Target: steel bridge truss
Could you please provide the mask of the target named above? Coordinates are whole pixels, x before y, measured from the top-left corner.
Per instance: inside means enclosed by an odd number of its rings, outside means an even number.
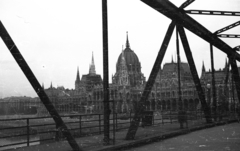
[[[186,14],[216,15],[235,16],[240,16],[240,12],[220,11],[192,10],[183,11],[183,9],[195,1],[193,0],[188,0],[178,8],[170,2],[166,0],[140,0],[144,3],[171,19],[172,21],[168,28],[151,72],[142,96],[140,100],[134,117],[130,125],[126,138],[127,140],[134,139],[142,115],[144,110],[144,105],[150,93],[159,70],[174,29],[176,27],[177,35],[179,33],[187,59],[189,63],[195,86],[203,108],[206,119],[206,122],[211,122],[211,112],[209,107],[206,102],[204,92],[203,92],[189,44],[186,35],[184,28],[185,28],[203,39],[220,50],[227,54],[232,69],[233,77],[237,91],[238,97],[240,99],[240,79],[237,67],[236,60],[240,62],[240,55],[236,51],[240,49],[240,45],[232,48],[220,39],[218,37],[226,38],[239,38],[239,35],[218,34],[239,25],[239,22],[234,23],[217,31],[212,33],[199,23]],[[78,145],[65,124],[41,86],[25,60],[0,20],[0,36],[12,55],[32,86],[42,102],[54,120],[59,129],[67,139],[70,145],[74,151],[78,151],[83,150]],[[109,145],[109,109],[108,74],[108,36],[107,29],[108,31],[107,22],[107,0],[102,0],[103,30],[103,41],[104,87],[104,143]]]
[[[218,37],[224,37],[239,38],[239,35],[218,34],[223,32],[239,25],[239,22],[237,22],[219,30],[214,33],[212,33],[207,29],[195,20],[186,13],[192,14],[215,15],[240,16],[240,12],[220,11],[211,11],[191,10],[185,11],[182,9],[191,4],[195,0],[188,0],[184,3],[178,8],[168,0],[141,0],[141,1],[157,11],[161,13],[172,20],[172,21],[168,28],[167,32],[163,41],[155,62],[146,85],[142,96],[136,110],[135,115],[130,125],[128,132],[126,136],[126,140],[130,140],[134,139],[137,130],[139,125],[140,119],[142,117],[144,109],[144,105],[150,93],[159,70],[164,56],[172,34],[175,26],[178,28],[176,29],[180,36],[187,59],[189,63],[190,68],[198,95],[202,105],[207,123],[212,122],[211,117],[211,111],[209,106],[207,105],[204,92],[203,92],[194,61],[184,28],[188,29],[190,31],[201,38],[210,43],[211,52],[211,56],[213,56],[212,51],[212,46],[214,46],[223,52],[228,56],[232,69],[233,76],[235,84],[237,90],[238,98],[240,98],[240,80],[238,71],[236,61],[240,61],[240,55],[236,51],[240,46],[232,48],[220,39]],[[212,62],[212,70],[214,71],[213,64]],[[213,76],[214,78],[214,72]]]

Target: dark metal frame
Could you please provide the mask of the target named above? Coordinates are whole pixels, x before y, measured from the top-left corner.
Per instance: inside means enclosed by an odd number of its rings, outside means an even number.
[[[211,112],[209,107],[206,102],[205,98],[205,94],[203,93],[201,85],[190,49],[183,27],[187,28],[189,30],[198,36],[210,43],[211,47],[214,46],[221,50],[229,56],[234,56],[234,59],[232,59],[231,64],[235,74],[234,78],[236,82],[237,91],[240,99],[240,84],[238,72],[236,64],[236,60],[240,61],[240,55],[235,51],[228,45],[217,37],[219,36],[212,33],[202,25],[186,14],[192,11],[184,11],[182,7],[187,6],[189,1],[184,3],[179,9],[169,1],[165,0],[140,0],[151,7],[157,11],[163,14],[172,20],[172,22],[170,26],[163,42],[161,46],[165,45],[164,50],[160,49],[160,50],[149,78],[138,106],[136,113],[126,136],[126,140],[134,139],[137,129],[139,125],[140,118],[144,111],[143,106],[150,92],[158,72],[169,41],[165,40],[173,34],[169,32],[170,27],[176,24],[179,30],[180,35],[183,42],[184,49],[186,53],[187,58],[189,62],[191,70],[195,85],[199,95],[203,109],[205,114],[206,120],[208,123],[212,122],[211,117]],[[208,11],[196,11],[200,14],[212,15],[231,15],[240,16],[240,12]],[[211,48],[211,55],[213,58],[213,53]],[[212,68],[214,71],[214,65],[212,62]],[[212,74],[213,78],[214,78],[214,73]],[[212,83],[215,85],[215,82]]]
[[[131,123],[126,138],[128,140],[133,139],[136,133],[141,118],[144,110],[144,106],[145,102],[149,95],[156,78],[157,74],[159,70],[168,45],[174,29],[175,25],[177,25],[177,33],[179,32],[182,40],[184,48],[190,67],[196,88],[198,92],[204,111],[207,122],[211,122],[211,116],[209,108],[206,102],[205,98],[196,69],[189,45],[187,39],[185,32],[183,28],[184,27],[208,42],[222,51],[227,54],[230,60],[231,65],[234,79],[237,90],[238,98],[240,98],[240,79],[237,67],[236,60],[240,61],[240,55],[234,51],[231,47],[217,37],[225,37],[240,38],[239,35],[220,34],[218,35],[212,33],[203,26],[186,14],[187,13],[192,14],[215,15],[240,16],[240,12],[220,11],[194,10],[189,10],[185,11],[182,9],[190,4],[195,0],[188,0],[184,3],[178,8],[170,2],[166,0],[140,0],[143,2],[171,19],[173,20],[168,29],[161,47],[153,67],[142,96],[137,108],[137,110]],[[72,149],[77,151],[82,150],[78,145],[65,124],[41,86],[31,70],[13,41],[5,28],[0,21],[0,35],[6,45],[11,53],[23,72],[38,95],[40,99],[54,120],[57,126],[62,132],[67,139]],[[109,93],[108,70],[108,38],[107,15],[107,0],[102,0],[103,33],[103,71],[104,81],[103,85],[104,93],[104,143],[109,145],[109,117],[110,113],[109,104]],[[220,32],[226,31],[223,28]],[[232,28],[232,26],[228,26],[227,28]],[[232,25],[236,27],[236,24]],[[211,52],[212,55],[212,49]],[[178,58],[179,61],[179,55]],[[213,62],[212,65],[213,68]]]
[[[201,38],[210,43],[214,46],[228,55],[232,55],[236,57],[234,58],[239,61],[240,61],[240,55],[234,51],[233,50],[231,47],[220,39],[214,34],[207,29],[202,25],[188,15],[187,15],[185,11],[177,7],[169,1],[165,0],[154,0],[150,1],[146,0],[140,0],[143,2],[169,18],[174,21],[178,24],[187,29]]]
[[[226,11],[219,11],[205,10],[186,10],[185,12],[189,14],[193,14],[206,15],[218,15],[233,16],[240,16],[240,12]]]
[[[210,44],[210,53],[211,67],[212,73],[211,71],[212,79],[212,89],[213,105],[213,110],[212,110],[214,117],[214,121],[217,121],[217,106],[216,102],[217,102],[216,96],[216,92],[215,79],[215,72],[214,63],[213,48],[212,44]]]
[[[169,26],[169,27],[165,36],[164,40],[160,49],[153,67],[148,80],[147,82],[141,98],[138,104],[137,105],[137,109],[135,113],[134,117],[130,125],[128,132],[126,136],[126,140],[130,140],[134,139],[137,129],[139,125],[140,119],[142,117],[144,109],[145,102],[149,95],[151,91],[153,85],[155,81],[156,77],[158,73],[164,56],[168,45],[172,35],[175,25],[175,24],[173,21]]]
[[[197,92],[201,102],[204,113],[206,120],[207,123],[211,123],[212,122],[211,117],[211,111],[209,107],[206,102],[205,95],[201,86],[201,83],[199,78],[197,72],[195,64],[191,51],[187,38],[187,37],[183,28],[184,27],[180,27],[182,26],[178,27],[180,36],[182,41],[182,45],[183,45],[186,56],[189,63],[190,69],[195,85]]]
[[[230,34],[220,34],[216,36],[219,36],[217,37],[226,38],[240,38],[240,35]]]
[[[104,101],[103,99],[104,107],[104,136],[103,140],[104,145],[109,145],[110,137],[110,129],[109,124],[110,114],[109,97],[109,92],[108,67],[108,28],[107,11],[107,0],[102,0],[102,22],[103,40],[103,85]]]
[[[225,27],[220,29],[215,32],[214,33],[214,34],[218,34],[233,28],[240,25],[240,21],[238,21]]]
[[[182,97],[181,86],[181,79],[180,75],[181,77],[180,65],[181,61],[180,56],[179,44],[179,40],[178,31],[179,27],[177,24],[176,29],[176,42],[177,58],[178,74],[178,100],[179,98],[178,103],[178,110],[181,111],[182,111],[183,107]]]

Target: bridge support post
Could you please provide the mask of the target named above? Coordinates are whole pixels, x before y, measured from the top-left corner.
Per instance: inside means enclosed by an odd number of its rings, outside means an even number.
[[[102,0],[102,19],[103,37],[103,85],[104,101],[103,99],[104,107],[104,137],[103,139],[104,145],[108,145],[110,140],[110,125],[109,127],[110,111],[111,113],[109,102],[109,93],[108,68],[108,32],[107,7],[107,0]]]
[[[234,56],[227,56],[229,57],[229,61],[231,65],[232,71],[232,73],[236,89],[237,93],[238,99],[240,101],[240,81],[239,72],[237,66],[236,60]],[[240,102],[238,102],[239,104]]]

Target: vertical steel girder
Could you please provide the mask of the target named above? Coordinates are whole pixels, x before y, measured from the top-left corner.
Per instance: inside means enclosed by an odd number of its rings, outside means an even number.
[[[220,39],[214,34],[212,33],[207,29],[188,15],[182,9],[178,8],[169,1],[165,0],[140,0],[151,7],[157,11],[163,14],[174,21],[178,24],[184,27],[189,30],[193,33],[210,43],[217,48],[225,53],[229,55],[234,55],[236,59],[236,60],[240,61],[240,55],[234,51],[233,50],[232,48]]]
[[[227,84],[228,86],[229,74],[229,70],[230,62],[228,62],[225,70],[226,70],[226,76],[224,80],[224,97],[226,97],[222,100],[224,100],[224,105],[226,103],[227,99],[227,94],[228,96],[227,91],[227,86],[228,88]]]
[[[240,80],[239,73],[236,61],[234,57],[235,56],[227,56],[229,57],[229,61],[231,65],[233,78],[235,83],[235,85],[237,92],[238,100],[240,100]],[[240,101],[239,102],[240,104]]]
[[[216,122],[217,118],[217,114],[216,109],[217,111],[216,96],[216,92],[215,79],[215,75],[214,62],[213,51],[213,47],[210,43],[210,51],[211,63],[212,75],[211,73],[212,77],[212,88],[213,102],[213,109],[214,119]]]
[[[182,96],[181,98],[182,95],[181,88],[181,79],[180,75],[181,77],[180,68],[180,64],[181,62],[180,57],[179,44],[178,29],[179,28],[177,24],[176,27],[176,42],[177,54],[177,58],[178,74],[178,99],[179,97],[178,104],[178,109],[180,112],[183,108]]]
[[[108,28],[107,11],[107,0],[102,0],[102,20],[103,38],[103,84],[104,102],[104,137],[103,142],[104,140],[104,145],[108,145],[109,144],[110,136],[109,130],[110,130],[109,124],[110,114],[109,97],[109,90],[108,65]]]
[[[169,27],[166,34],[160,49],[153,67],[148,80],[145,87],[144,91],[140,100],[137,106],[135,114],[129,128],[128,132],[126,136],[126,140],[130,140],[134,139],[137,129],[139,125],[140,119],[142,115],[143,114],[145,101],[146,101],[150,93],[154,83],[157,75],[159,71],[162,61],[166,51],[168,45],[170,40],[175,26],[174,22],[172,22]]]
[[[201,86],[201,83],[199,78],[198,75],[195,64],[191,51],[186,35],[184,30],[183,27],[179,26],[178,29],[181,39],[186,56],[187,59],[190,67],[190,69],[197,92],[201,102],[206,120],[207,123],[211,123],[212,122],[211,117],[211,112],[209,107],[206,102],[205,95]]]
[[[65,124],[55,108],[48,97],[45,92],[41,86],[33,73],[27,63],[23,57],[12,39],[5,28],[1,21],[0,22],[0,35],[3,41],[7,47],[17,63],[23,72],[35,91],[46,108],[52,117],[56,124],[62,132],[63,134],[67,139],[70,145],[74,151],[82,151],[73,137]]]

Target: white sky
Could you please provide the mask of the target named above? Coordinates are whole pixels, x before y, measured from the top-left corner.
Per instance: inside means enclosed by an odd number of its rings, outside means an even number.
[[[73,0],[69,1],[65,0],[0,0],[0,19],[6,28],[40,83],[44,83],[45,88],[50,86],[51,80],[54,86],[61,86],[72,89],[76,78],[77,67],[79,65],[80,75],[88,73],[92,51],[94,54],[97,73],[102,75],[103,71],[102,40],[102,23],[101,0]],[[142,66],[142,73],[148,78],[154,62],[169,24],[171,20],[151,8],[138,0],[108,0],[109,52],[109,77],[116,72],[116,65],[117,59],[122,49],[123,44],[125,48],[126,36],[126,30],[129,34],[130,46],[138,56]],[[3,42],[0,39],[0,98],[10,96],[36,96],[35,92],[18,66]],[[199,74],[200,74],[203,59],[204,60],[206,69],[210,69],[210,59],[209,44],[191,33],[187,32],[188,38]],[[240,11],[240,0],[197,0],[185,9],[191,9],[233,11]],[[213,32],[234,22],[239,21],[239,17],[191,15],[191,16]],[[171,61],[172,55],[176,58],[175,31],[163,61],[163,63]],[[215,70],[224,67],[226,56],[214,47],[215,63]],[[232,47],[239,45],[239,39],[222,39]],[[240,34],[240,27],[236,27],[224,33],[235,34]],[[186,0],[171,0],[175,5],[179,6]],[[182,46],[180,47],[183,61],[186,61]]]

